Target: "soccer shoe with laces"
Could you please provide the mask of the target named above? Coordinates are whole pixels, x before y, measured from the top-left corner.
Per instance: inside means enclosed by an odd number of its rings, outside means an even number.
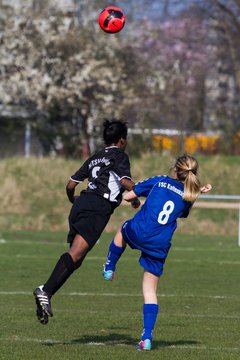
[[[37,316],[39,319],[40,313],[40,309],[42,309],[42,311],[46,316],[50,316],[52,317],[53,315],[51,307],[51,303],[49,295],[43,290],[43,285],[41,285],[33,291],[33,295],[35,296],[35,300],[37,305]],[[40,319],[39,320],[41,323]]]
[[[137,346],[137,350],[141,351],[142,350],[151,350],[152,346],[151,340],[147,339],[143,340],[141,340]]]
[[[104,267],[102,274],[105,280],[110,281],[112,281],[114,278],[114,271],[110,270],[105,270],[105,264]]]

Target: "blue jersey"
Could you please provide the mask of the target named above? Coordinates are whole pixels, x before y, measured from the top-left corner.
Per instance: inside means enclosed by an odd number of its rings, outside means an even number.
[[[184,184],[167,176],[156,176],[136,184],[133,189],[137,196],[143,196],[147,198],[140,210],[136,214],[133,219],[125,222],[122,229],[123,236],[126,241],[132,248],[136,248],[156,258],[165,258],[171,245],[171,238],[177,226],[177,219],[180,217],[187,217],[192,203],[183,200],[182,198],[184,189]]]

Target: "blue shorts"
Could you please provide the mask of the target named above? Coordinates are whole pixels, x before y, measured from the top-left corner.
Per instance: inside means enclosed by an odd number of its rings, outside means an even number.
[[[147,271],[157,276],[161,276],[163,272],[164,262],[165,264],[165,259],[155,258],[150,255],[146,254],[147,253],[142,252],[140,257],[139,260],[140,265]]]
[[[124,241],[133,249],[137,249],[141,251],[141,257],[140,255],[139,261],[140,265],[147,271],[157,276],[161,276],[163,272],[163,269],[166,258],[156,258],[145,252],[140,250],[136,244],[134,244],[134,243],[127,232],[127,220],[123,225],[121,230]]]

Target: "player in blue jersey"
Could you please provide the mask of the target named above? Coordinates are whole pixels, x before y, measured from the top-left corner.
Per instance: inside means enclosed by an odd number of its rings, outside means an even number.
[[[192,156],[184,155],[177,159],[172,171],[173,173],[172,177],[164,176],[156,176],[136,184],[132,190],[123,196],[127,202],[142,196],[147,198],[141,208],[132,219],[125,221],[121,229],[117,233],[109,248],[107,259],[104,265],[103,275],[106,280],[113,280],[116,264],[124,251],[127,244],[133,249],[137,249],[141,251],[141,255],[139,261],[144,270],[142,285],[142,289],[144,301],[143,310],[143,329],[142,338],[137,347],[138,350],[150,350],[152,346],[152,334],[158,313],[157,288],[159,279],[162,274],[165,261],[171,246],[171,240],[174,232],[177,226],[177,219],[187,217],[194,202],[201,192],[208,192],[212,188],[210,184],[201,187],[197,174],[198,170],[198,161]]]

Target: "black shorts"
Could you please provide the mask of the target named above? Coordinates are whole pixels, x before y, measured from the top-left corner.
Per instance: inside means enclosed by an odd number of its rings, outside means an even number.
[[[74,237],[78,234],[82,236],[87,242],[91,249],[100,237],[109,220],[112,213],[114,209],[109,201],[98,195],[94,193],[88,193],[83,191],[80,195],[75,201],[71,209],[69,216],[69,231],[68,235],[67,242],[72,243]]]

